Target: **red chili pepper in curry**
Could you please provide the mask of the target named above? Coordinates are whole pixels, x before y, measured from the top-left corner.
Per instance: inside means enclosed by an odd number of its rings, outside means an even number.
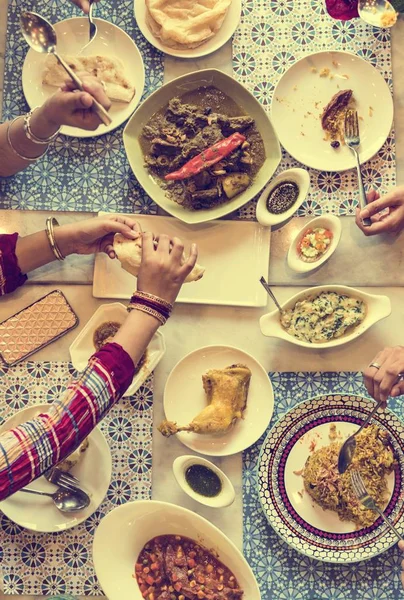
[[[165,175],[165,180],[182,180],[193,176],[208,168],[230,154],[242,144],[246,140],[245,136],[238,132],[237,132],[221,140],[205,150],[187,162],[178,170]]]
[[[189,538],[175,535],[163,535],[154,538],[147,543],[139,554],[135,567],[135,575],[142,595],[145,600],[240,600],[243,596],[243,592],[240,588],[236,578],[230,570],[221,563],[213,553]]]

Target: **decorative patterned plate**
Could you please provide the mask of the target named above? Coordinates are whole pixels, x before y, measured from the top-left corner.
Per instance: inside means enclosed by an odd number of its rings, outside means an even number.
[[[300,472],[312,450],[329,444],[329,425],[335,422],[342,439],[347,438],[368,415],[371,405],[371,400],[357,396],[327,395],[314,398],[300,403],[279,420],[270,431],[262,447],[258,464],[258,492],[262,507],[270,524],[282,539],[296,550],[312,558],[322,561],[336,563],[350,563],[365,560],[380,554],[396,543],[396,538],[379,517],[371,527],[356,530],[353,523],[340,521],[336,513],[323,509],[313,502],[305,491]],[[404,507],[403,503],[404,481],[404,426],[392,412],[387,410],[378,412],[373,421],[390,434],[391,442],[397,456],[398,466],[395,473],[388,477],[388,485],[391,496],[384,512],[400,531],[404,533]]]

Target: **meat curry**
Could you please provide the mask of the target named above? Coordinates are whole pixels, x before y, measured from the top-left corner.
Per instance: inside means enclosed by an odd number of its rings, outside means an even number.
[[[141,551],[135,565],[136,578],[143,597],[147,600],[238,600],[244,597],[234,574],[218,560],[214,554],[193,540],[179,535],[161,535],[150,540]]]
[[[195,210],[210,208],[229,200],[248,188],[265,160],[264,144],[253,119],[245,113],[231,98],[215,87],[209,86],[196,89],[172,100],[163,109],[152,116],[142,130],[140,142],[144,154],[146,166],[157,182],[166,192],[168,197],[186,208]]]

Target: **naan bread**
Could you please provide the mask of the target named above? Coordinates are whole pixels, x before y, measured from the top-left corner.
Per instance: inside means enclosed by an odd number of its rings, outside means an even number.
[[[136,277],[138,276],[140,266],[142,257],[142,238],[141,236],[135,240],[130,240],[126,238],[120,233],[116,233],[114,237],[113,247],[116,255],[121,264],[122,268]],[[197,280],[201,279],[206,269],[197,263],[187,277],[186,277],[185,282],[197,281]],[[186,260],[185,254],[183,254],[182,262],[184,263]]]
[[[145,0],[147,10],[146,21],[153,34],[161,40],[163,44],[175,48],[189,49],[197,47],[215,35],[221,27],[232,0]]]
[[[66,56],[63,57],[75,73],[76,72],[85,71],[104,83],[107,96],[111,100],[119,101],[129,103],[132,99],[135,92],[135,87],[131,85],[127,78],[125,77],[122,63],[116,58],[111,59],[100,55],[78,57]],[[55,87],[61,87],[65,83],[68,76],[65,71],[59,64],[53,55],[49,55],[46,60],[45,67],[42,78],[42,83]]]

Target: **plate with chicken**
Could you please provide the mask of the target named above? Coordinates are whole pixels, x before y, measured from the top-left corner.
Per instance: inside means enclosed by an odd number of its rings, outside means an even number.
[[[166,419],[157,427],[165,438],[175,434],[181,442],[189,448],[202,454],[213,456],[228,456],[242,451],[253,444],[265,431],[273,415],[274,399],[272,385],[267,373],[261,364],[251,355],[239,349],[228,346],[206,346],[187,355],[174,367],[167,380],[164,393],[164,407]]]

